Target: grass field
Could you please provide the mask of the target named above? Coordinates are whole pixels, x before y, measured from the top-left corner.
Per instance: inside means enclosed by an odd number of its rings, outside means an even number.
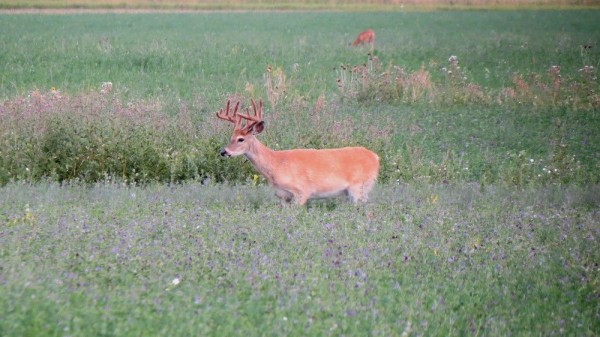
[[[0,296],[0,330],[3,336],[119,336],[159,335],[164,336],[366,336],[538,336],[542,335],[595,336],[599,330],[599,250],[598,188],[557,187],[519,190],[490,187],[482,191],[478,186],[378,186],[369,205],[359,208],[343,203],[314,203],[308,208],[276,208],[274,198],[266,187],[234,187],[201,185],[129,187],[101,184],[92,187],[12,184],[4,187],[0,196],[0,254],[2,265]]]
[[[600,277],[599,273],[600,93],[597,70],[600,65],[600,12],[593,10],[545,11],[318,12],[54,13],[0,14],[0,219],[0,336],[241,336],[597,336],[600,331]],[[272,192],[244,160],[222,160],[217,153],[230,137],[230,126],[217,122],[214,114],[228,98],[264,98],[267,128],[260,139],[273,148],[365,145],[381,156],[380,179],[368,204],[356,207],[340,200],[312,202],[308,207],[280,208]],[[358,32],[370,26],[377,33],[374,48],[348,46]]]
[[[600,31],[597,11],[488,11],[484,12],[450,11],[444,12],[394,13],[337,13],[319,12],[301,15],[295,12],[201,13],[178,13],[55,15],[2,15],[3,62],[6,66],[0,82],[0,92],[4,98],[36,88],[46,91],[53,87],[65,92],[98,89],[102,82],[112,81],[120,93],[135,97],[159,96],[190,100],[195,94],[220,103],[223,92],[244,92],[247,82],[261,89],[266,66],[281,67],[293,86],[288,88],[314,100],[322,93],[336,92],[335,73],[332,69],[343,64],[355,65],[367,62],[368,48],[349,48],[348,44],[360,30],[371,27],[377,32],[375,52],[384,66],[391,64],[413,71],[424,65],[434,79],[441,79],[450,55],[456,55],[468,79],[484,87],[497,88],[510,84],[512,75],[533,73],[544,75],[552,65],[560,65],[564,76],[574,76],[584,65],[597,66],[600,52],[596,48]],[[590,50],[581,50],[586,45],[593,46]]]

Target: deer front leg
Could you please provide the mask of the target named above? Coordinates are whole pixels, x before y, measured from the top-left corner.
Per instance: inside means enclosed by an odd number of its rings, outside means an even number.
[[[293,198],[293,194],[285,190],[280,189],[276,189],[275,194],[277,197],[281,199],[281,202],[282,206],[285,206],[290,204]]]
[[[276,196],[282,200],[282,204],[287,205],[289,205],[292,201],[293,200],[296,205],[303,205],[307,202],[308,198],[308,195],[306,195],[300,191],[290,191],[278,188],[277,187],[275,194]]]

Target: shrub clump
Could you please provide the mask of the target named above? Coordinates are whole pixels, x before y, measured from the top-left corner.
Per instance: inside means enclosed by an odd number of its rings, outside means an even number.
[[[219,150],[222,145],[219,126],[204,121],[203,115],[192,115],[187,105],[182,104],[178,112],[172,116],[165,113],[160,101],[141,101],[124,103],[104,90],[99,93],[88,93],[71,96],[53,90],[49,92],[34,91],[25,96],[7,100],[0,107],[0,185],[15,180],[35,181],[44,179],[62,182],[74,180],[93,182],[101,180],[119,180],[127,183],[168,182],[210,178],[216,181],[237,180],[250,175],[249,169],[239,168],[239,162],[224,161],[219,158]]]
[[[390,64],[383,68],[378,57],[369,54],[367,62],[361,65],[343,65],[334,68],[336,75],[336,83],[341,97],[365,103],[376,102],[412,104],[428,104],[447,107],[451,106],[473,104],[515,106],[529,106],[535,108],[557,108],[590,111],[600,108],[600,88],[598,84],[595,66],[586,65],[573,74],[562,74],[560,66],[553,65],[549,67],[545,73],[513,74],[510,85],[499,90],[488,89],[468,80],[468,76],[460,65],[458,57],[454,55],[449,57],[447,66],[441,67],[442,80],[434,81],[429,71],[423,66],[412,72],[401,66]]]
[[[55,90],[47,92],[34,91],[25,96],[6,100],[0,108],[0,185],[17,180],[34,182],[38,180],[95,182],[100,181],[117,181],[136,184],[154,182],[176,183],[191,180],[210,180],[216,182],[258,182],[254,168],[243,158],[223,159],[218,153],[228,140],[231,130],[227,123],[220,123],[212,112],[205,108],[202,102],[195,102],[191,108],[183,102],[176,113],[168,114],[160,101],[137,101],[125,103],[110,93],[110,87],[103,87],[102,91],[71,95],[63,94]],[[390,125],[379,127],[366,120],[355,120],[349,116],[340,116],[337,106],[327,103],[323,94],[311,110],[303,99],[294,100],[282,106],[276,106],[265,116],[269,130],[260,139],[273,149],[304,148],[326,148],[359,145],[367,146],[385,158],[391,147]],[[244,95],[232,94],[229,99],[245,102]],[[286,111],[285,116],[279,112],[279,108]],[[197,110],[201,113],[193,113],[189,110]]]

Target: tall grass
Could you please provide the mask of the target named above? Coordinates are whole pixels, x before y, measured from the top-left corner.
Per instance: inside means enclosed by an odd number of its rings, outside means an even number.
[[[84,182],[109,181],[117,180],[130,183],[165,182],[179,182],[189,180],[205,180],[238,182],[247,180],[252,176],[249,165],[243,165],[241,160],[226,161],[219,158],[220,149],[226,140],[223,136],[229,131],[228,124],[219,123],[212,112],[207,116],[192,115],[190,110],[206,108],[201,101],[189,106],[182,102],[177,115],[164,114],[161,101],[150,101],[124,103],[111,94],[112,83],[106,82],[100,92],[70,96],[54,91],[43,93],[35,90],[26,96],[7,101],[0,110],[2,145],[0,153],[2,153],[0,182],[5,183],[12,180],[26,180],[32,182],[42,180],[66,181],[77,180]],[[278,139],[294,138],[305,146],[322,147],[333,147],[362,142],[383,152],[390,146],[388,130],[372,128],[374,125],[363,123],[364,127],[354,127],[349,119],[337,122],[330,109],[316,112],[309,120],[298,115],[275,115],[268,118],[273,130],[269,138],[276,148],[286,146],[278,144]],[[293,130],[295,126],[313,130],[309,133],[290,135],[289,130]],[[244,101],[243,97],[237,95],[229,98]],[[368,141],[375,137],[381,137],[380,141]]]

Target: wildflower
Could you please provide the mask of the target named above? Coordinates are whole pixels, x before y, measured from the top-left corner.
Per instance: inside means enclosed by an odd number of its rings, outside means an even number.
[[[178,278],[174,278],[172,281],[172,285],[176,286],[177,285],[180,283],[180,279]]]
[[[112,82],[103,82],[101,86],[101,91],[99,92],[103,95],[110,93],[112,90],[113,85]]]
[[[448,61],[450,62],[448,63],[454,63],[458,62],[458,60],[457,56],[453,55],[451,55]]]
[[[254,87],[251,83],[247,82],[246,81],[245,87],[245,91],[251,95],[253,96],[254,94]]]
[[[410,335],[412,331],[412,325],[411,321],[408,321],[404,330],[401,335],[402,337],[406,337]]]

